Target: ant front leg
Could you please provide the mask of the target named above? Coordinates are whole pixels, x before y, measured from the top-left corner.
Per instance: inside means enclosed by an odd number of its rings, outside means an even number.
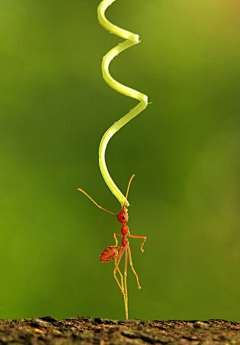
[[[115,240],[115,244],[116,248],[118,245],[118,241],[117,236],[122,237],[123,237],[123,235],[119,233],[115,233],[113,235]]]
[[[143,241],[140,246],[140,249],[143,254],[144,250],[143,247],[147,239],[147,237],[145,236],[143,236],[129,235],[131,234],[127,235],[132,238],[139,239],[143,239]]]

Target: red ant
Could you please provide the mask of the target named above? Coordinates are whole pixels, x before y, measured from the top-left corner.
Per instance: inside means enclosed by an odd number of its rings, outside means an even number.
[[[125,316],[128,321],[128,303],[127,280],[127,270],[128,258],[129,260],[130,266],[136,278],[137,282],[138,289],[141,289],[138,276],[133,266],[132,258],[128,237],[139,239],[143,239],[140,248],[141,252],[144,252],[143,247],[147,239],[145,236],[141,236],[131,235],[128,227],[126,224],[129,219],[127,207],[125,203],[123,204],[119,213],[118,214],[107,210],[102,207],[95,202],[84,190],[78,188],[78,190],[88,197],[97,207],[106,212],[117,216],[117,220],[122,224],[121,233],[115,233],[113,234],[115,242],[115,246],[110,246],[103,250],[100,256],[100,262],[108,262],[114,260],[114,267],[113,274],[116,281],[122,293],[124,298],[125,310]],[[120,262],[124,253],[125,252],[124,277],[119,267]],[[132,175],[129,181],[125,198],[127,199],[131,183],[135,175]],[[122,237],[121,245],[118,245],[118,241],[117,236]],[[118,271],[120,278],[120,282],[117,276]]]

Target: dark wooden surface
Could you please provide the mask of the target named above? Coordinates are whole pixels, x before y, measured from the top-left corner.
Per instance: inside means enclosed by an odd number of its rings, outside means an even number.
[[[78,317],[61,320],[49,316],[47,317],[22,319],[18,320],[0,320],[0,344],[9,344],[13,345],[22,344],[42,345],[47,344],[67,345],[76,344],[82,345],[91,344],[107,345],[110,344],[114,345],[147,344],[196,345],[200,344],[205,345],[240,345],[240,323],[221,320],[197,321],[186,321],[174,320],[168,321],[154,320],[152,321],[136,319],[127,321],[121,320],[119,321],[106,319],[86,317]]]

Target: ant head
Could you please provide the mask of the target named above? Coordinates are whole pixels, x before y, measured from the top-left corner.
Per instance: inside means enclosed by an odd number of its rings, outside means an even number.
[[[118,215],[117,216],[118,221],[121,223],[127,223],[129,218],[128,215],[128,211],[126,205],[123,205]]]

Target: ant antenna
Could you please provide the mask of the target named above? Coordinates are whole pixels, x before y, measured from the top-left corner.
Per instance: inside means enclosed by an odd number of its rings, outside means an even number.
[[[110,214],[117,215],[117,213],[112,212],[108,210],[107,210],[98,204],[97,203],[97,202],[92,199],[85,191],[80,188],[76,189],[85,195],[87,198],[88,198],[100,209]]]
[[[125,198],[127,199],[128,197],[130,186],[132,181],[135,176],[135,174],[133,174],[130,178],[129,182],[128,183],[126,194]]]

